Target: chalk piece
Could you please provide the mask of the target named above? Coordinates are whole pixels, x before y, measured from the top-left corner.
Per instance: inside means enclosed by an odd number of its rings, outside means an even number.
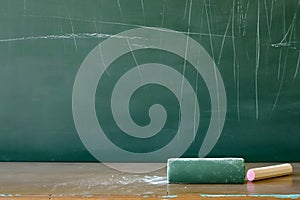
[[[288,175],[292,174],[293,170],[293,168],[291,164],[285,163],[287,164],[283,164],[270,166],[249,169],[247,172],[247,177],[248,181],[262,180],[263,179],[272,178],[281,176]]]
[[[245,173],[244,159],[240,158],[174,158],[172,159],[168,159],[167,170],[167,176],[169,183],[244,183]]]

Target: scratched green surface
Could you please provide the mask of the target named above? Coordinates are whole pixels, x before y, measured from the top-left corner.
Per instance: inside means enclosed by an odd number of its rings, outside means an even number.
[[[214,60],[220,72],[225,85],[227,100],[227,110],[224,128],[218,142],[208,156],[213,157],[235,156],[244,158],[248,161],[300,161],[300,71],[298,71],[300,54],[300,8],[298,0],[227,0],[99,0],[0,0],[0,161],[95,161],[81,142],[74,124],[72,112],[72,91],[76,74],[82,62],[94,47],[109,37],[126,30],[142,27],[150,28],[166,28],[178,31],[188,35],[202,45]],[[173,137],[178,127],[179,103],[171,92],[157,85],[141,87],[132,98],[130,109],[133,120],[141,126],[150,122],[147,113],[148,106],[158,102],[166,108],[168,117],[162,138],[156,138],[159,143],[152,141],[138,144],[126,137],[117,136],[111,140],[126,150],[138,152],[147,152],[163,146]],[[106,116],[110,106],[100,104],[101,100],[106,98],[110,90],[110,81],[116,81],[122,72],[123,67],[134,65],[134,58],[129,54],[123,56],[111,66],[110,76],[105,76],[100,82],[108,87],[98,87],[95,99],[98,118],[103,117],[102,125],[108,134],[122,134],[113,120]],[[206,88],[199,77],[199,84],[195,79],[195,71],[188,67],[184,74],[197,89],[201,110],[199,128],[196,138],[183,156],[196,157],[209,123],[210,111],[210,100]],[[183,60],[167,52],[149,49],[136,52],[139,61],[163,63],[183,71]]]

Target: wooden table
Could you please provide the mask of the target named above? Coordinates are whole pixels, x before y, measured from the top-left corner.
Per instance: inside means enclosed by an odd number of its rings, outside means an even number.
[[[294,170],[294,175],[260,181],[241,184],[167,184],[166,168],[146,174],[129,174],[111,169],[99,163],[0,163],[0,199],[31,199],[35,200],[58,199],[84,199],[88,200],[103,199],[143,199],[147,200],[156,199],[207,199],[211,200],[218,199],[284,199],[300,199],[300,163],[292,163]],[[247,163],[246,168],[264,166],[276,163]]]

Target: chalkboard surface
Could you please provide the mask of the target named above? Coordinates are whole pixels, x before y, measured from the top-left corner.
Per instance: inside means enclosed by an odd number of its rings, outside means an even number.
[[[1,0],[0,8],[0,161],[98,161],[141,161],[163,161],[170,156],[199,157],[243,157],[248,161],[300,161],[300,19],[300,1],[295,0],[74,0]]]

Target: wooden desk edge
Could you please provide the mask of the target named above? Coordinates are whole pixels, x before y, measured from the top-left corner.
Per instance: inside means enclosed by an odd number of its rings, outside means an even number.
[[[147,200],[158,200],[156,199],[173,200],[185,199],[192,200],[220,200],[225,199],[242,200],[246,199],[249,200],[255,200],[262,199],[266,200],[291,199],[300,199],[300,193],[298,194],[241,194],[191,194],[169,195],[164,196],[148,195],[96,195],[68,196],[64,196],[58,195],[60,196],[50,195],[26,195],[12,196],[8,195],[4,196],[0,196],[0,200],[76,200],[74,199],[81,200],[105,200],[109,199],[130,200],[140,199]]]

